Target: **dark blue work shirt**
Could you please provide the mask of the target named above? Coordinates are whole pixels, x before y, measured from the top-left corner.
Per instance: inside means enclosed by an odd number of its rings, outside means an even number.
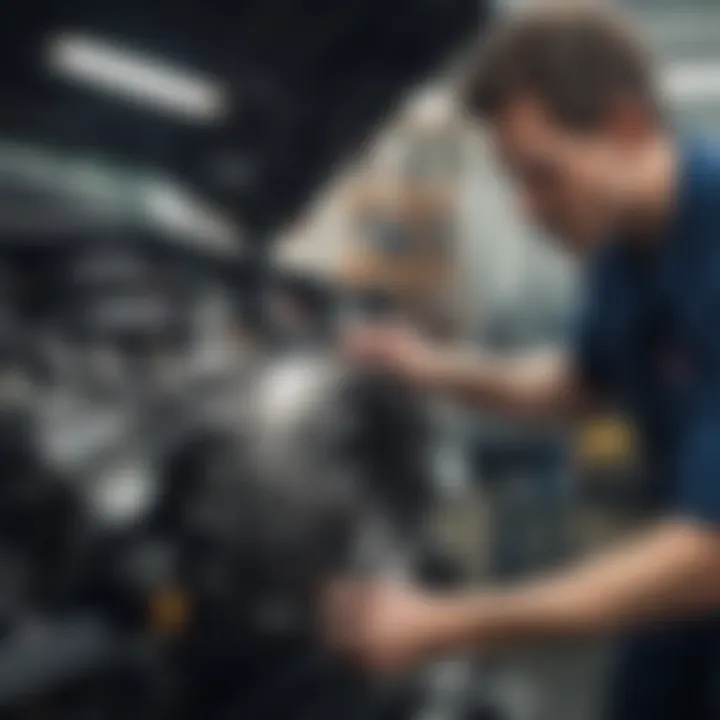
[[[720,524],[720,146],[696,141],[684,145],[679,195],[674,219],[660,243],[652,243],[653,250],[639,248],[638,243],[618,242],[602,250],[588,265],[587,295],[576,348],[577,367],[586,382],[630,414],[636,422],[649,459],[656,498],[665,510],[703,522]]]

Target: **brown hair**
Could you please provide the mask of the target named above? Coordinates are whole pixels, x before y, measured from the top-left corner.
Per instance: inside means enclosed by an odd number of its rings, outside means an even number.
[[[656,88],[652,61],[643,44],[619,17],[594,7],[576,6],[532,11],[517,15],[483,39],[471,66],[463,92],[463,103],[472,116],[490,120],[519,94],[533,95],[544,104],[556,120],[575,130],[589,130],[600,125],[616,102],[623,99],[638,103],[654,118],[660,119],[661,105]]]

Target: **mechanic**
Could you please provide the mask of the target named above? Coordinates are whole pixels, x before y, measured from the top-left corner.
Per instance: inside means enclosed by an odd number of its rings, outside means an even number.
[[[574,350],[564,359],[470,357],[431,346],[405,331],[385,327],[355,331],[346,346],[354,359],[392,372],[424,389],[443,391],[465,401],[522,418],[571,419],[605,405],[632,413],[653,466],[653,478],[660,510],[656,524],[633,539],[574,568],[517,585],[448,596],[407,587],[340,582],[329,591],[324,621],[329,643],[374,671],[395,672],[454,651],[494,648],[512,643],[622,633],[625,640],[604,718],[642,720],[720,718],[720,662],[720,411],[720,152],[705,140],[680,138],[664,112],[652,60],[623,19],[604,10],[576,6],[565,10],[536,9],[513,17],[486,40],[471,71],[464,100],[472,115],[484,123],[533,220],[587,260],[587,292]]]

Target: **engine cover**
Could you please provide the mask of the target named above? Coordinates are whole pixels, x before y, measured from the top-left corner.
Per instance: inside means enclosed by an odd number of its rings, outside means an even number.
[[[231,413],[184,436],[168,458],[155,526],[166,536],[182,538],[183,572],[215,621],[229,616],[257,626],[285,627],[311,620],[312,597],[319,583],[331,573],[347,571],[408,573],[413,564],[413,547],[432,489],[429,465],[425,460],[427,426],[420,405],[410,394],[383,378],[352,373],[336,362],[316,356],[289,357],[269,363],[252,372]]]

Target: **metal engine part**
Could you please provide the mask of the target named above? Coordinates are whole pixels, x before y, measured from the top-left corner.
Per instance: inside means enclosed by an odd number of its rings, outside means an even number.
[[[157,524],[185,541],[182,573],[206,607],[198,644],[192,652],[193,673],[201,674],[214,699],[223,698],[228,717],[342,717],[410,719],[424,708],[439,706],[448,720],[462,718],[475,670],[462,661],[452,666],[457,690],[448,691],[447,664],[438,669],[437,679],[432,668],[408,686],[380,689],[369,679],[327,657],[314,638],[314,591],[331,574],[342,571],[405,578],[413,577],[424,562],[423,523],[433,499],[433,465],[429,460],[431,428],[422,401],[384,377],[356,374],[328,357],[308,355],[280,358],[249,373],[240,404],[233,407],[205,432],[196,433],[192,442],[183,441],[167,472],[168,485]],[[229,667],[241,668],[242,683],[219,668]],[[230,627],[240,631],[233,650],[228,646]],[[189,698],[188,708],[201,701]]]
[[[78,601],[108,631],[112,646],[105,647],[113,664],[101,687],[117,688],[147,679],[135,716],[148,704],[156,720],[245,717],[263,719],[356,717],[360,720],[412,720],[424,709],[440,708],[446,720],[462,720],[475,672],[467,662],[455,665],[449,682],[447,666],[428,670],[408,686],[383,688],[326,653],[315,637],[316,591],[329,576],[343,571],[398,577],[414,576],[427,560],[424,533],[425,514],[433,503],[432,431],[422,401],[384,377],[356,374],[328,357],[305,355],[267,361],[247,373],[240,387],[187,424],[178,416],[178,432],[162,457],[157,480],[148,472],[141,513],[123,513],[122,519],[90,513],[99,526],[90,543],[92,560]],[[42,696],[42,686],[63,681],[52,666],[46,676],[31,677],[34,697]],[[117,707],[120,700],[102,690],[92,695],[93,708]],[[83,666],[74,677],[80,701],[87,702]],[[138,641],[143,649],[140,671],[127,649]],[[86,668],[89,686],[97,685],[93,668]]]
[[[190,581],[215,607],[213,615],[218,618],[222,598],[232,598],[233,612],[254,623],[296,623],[298,616],[309,621],[307,605],[318,582],[331,573],[347,571],[407,575],[413,572],[418,535],[432,494],[431,466],[425,459],[427,424],[421,408],[411,395],[382,378],[358,375],[327,358],[307,355],[269,362],[250,374],[240,400],[229,414],[183,436],[166,465],[155,521],[164,533],[184,538]]]

